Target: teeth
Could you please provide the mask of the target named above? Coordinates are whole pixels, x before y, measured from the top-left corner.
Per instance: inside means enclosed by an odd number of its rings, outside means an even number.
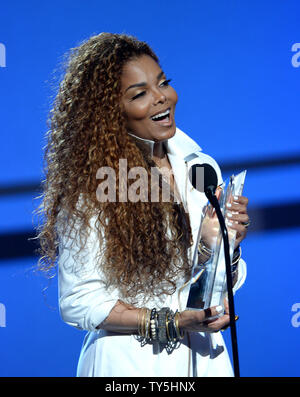
[[[170,113],[170,109],[167,109],[165,112],[161,113],[158,114],[152,117],[152,120],[156,120],[158,118],[168,115]]]

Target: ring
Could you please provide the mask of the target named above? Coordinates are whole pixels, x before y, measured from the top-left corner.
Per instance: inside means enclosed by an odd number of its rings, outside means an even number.
[[[249,227],[251,223],[250,220],[247,222],[242,222],[242,225],[246,228],[248,228]]]
[[[230,327],[230,323],[219,330],[223,331],[222,332],[229,328]],[[234,321],[237,321],[239,318],[238,314],[237,316],[236,314],[235,317]]]

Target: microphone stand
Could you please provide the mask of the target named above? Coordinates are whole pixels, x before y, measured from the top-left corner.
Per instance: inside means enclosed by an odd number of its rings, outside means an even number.
[[[214,193],[215,189],[210,185],[205,191],[205,193],[215,210],[219,221],[222,233],[224,245],[224,251],[226,270],[227,285],[228,295],[229,313],[230,319],[231,339],[232,347],[233,361],[234,371],[235,377],[240,378],[237,338],[235,316],[232,279],[231,270],[231,264],[229,247],[229,243],[228,232],[223,215],[221,211],[219,203],[217,198]]]

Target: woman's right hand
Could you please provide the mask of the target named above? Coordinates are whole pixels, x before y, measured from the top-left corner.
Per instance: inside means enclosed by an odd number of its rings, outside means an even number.
[[[225,304],[225,312],[222,316],[221,314],[223,310],[222,306],[216,306],[203,310],[199,311],[191,310],[186,310],[180,313],[178,326],[182,330],[193,332],[216,332],[220,330],[228,325],[230,321],[228,312]]]

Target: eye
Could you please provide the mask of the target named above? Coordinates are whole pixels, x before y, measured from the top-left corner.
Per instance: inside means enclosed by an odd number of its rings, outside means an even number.
[[[169,86],[169,84],[172,80],[173,79],[169,79],[164,81],[159,85],[164,86]]]
[[[133,97],[132,96],[132,100],[134,100],[142,96],[147,92],[143,91],[139,93]]]

